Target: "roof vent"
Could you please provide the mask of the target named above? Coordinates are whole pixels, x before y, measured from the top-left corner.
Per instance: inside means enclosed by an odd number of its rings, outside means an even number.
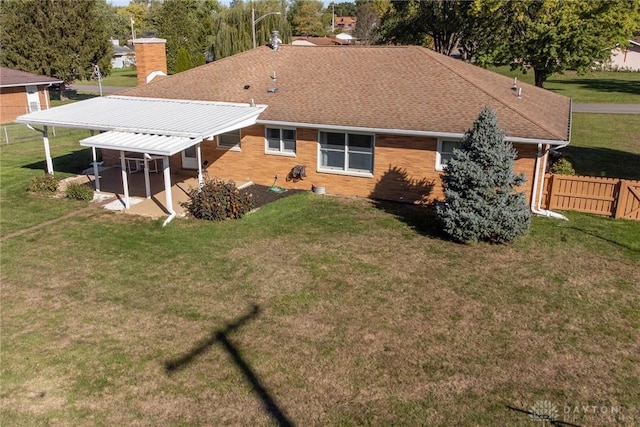
[[[515,90],[516,90],[518,86],[517,85],[517,77],[514,77],[514,82],[512,86],[512,89]]]
[[[268,93],[275,93],[277,92],[277,88],[275,87],[269,87],[267,90]]]
[[[271,48],[275,51],[277,51],[278,48],[280,43],[282,43],[281,39],[279,39],[279,31],[277,30],[273,30],[271,36]]]
[[[518,99],[521,99],[522,97],[522,87],[520,87],[519,89],[518,87],[517,94]]]

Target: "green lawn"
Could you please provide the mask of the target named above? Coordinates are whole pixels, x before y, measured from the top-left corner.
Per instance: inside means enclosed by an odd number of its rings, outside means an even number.
[[[30,130],[23,125],[11,125],[11,145],[0,145],[0,235],[4,235],[60,216],[78,209],[82,203],[64,199],[53,200],[28,194],[26,188],[31,177],[43,175],[45,170],[44,149],[40,134]],[[90,136],[88,131],[58,129],[55,136],[50,136],[50,144],[56,178],[62,179],[76,174],[89,167],[91,160],[91,150],[79,147],[78,140]],[[30,136],[30,142],[23,141]]]
[[[640,72],[591,72],[584,75],[579,75],[573,71],[566,71],[565,73],[551,76],[545,84],[545,88],[572,98],[575,103],[633,103],[640,104]],[[507,66],[490,68],[491,70],[510,77],[518,77],[518,79],[530,84],[534,84],[533,71],[525,74],[517,70],[513,71]]]
[[[640,116],[634,115],[573,113],[572,140],[570,146],[562,150],[573,164],[577,174],[582,175],[615,177],[640,180]]]
[[[121,69],[112,69],[109,75],[102,79],[102,86],[113,86],[132,87],[136,86],[137,82],[137,76],[135,68],[125,68]],[[93,79],[89,80],[84,80],[76,82],[79,84],[98,85],[98,81]]]
[[[0,400],[0,425],[273,425],[287,420],[298,425],[534,425],[527,415],[506,406],[528,410],[539,401],[552,401],[565,421],[591,426],[628,425],[629,418],[640,419],[637,385],[640,381],[640,223],[569,213],[570,222],[535,218],[530,233],[511,245],[457,245],[442,238],[433,216],[423,209],[305,193],[277,201],[238,221],[211,223],[179,218],[163,229],[160,222],[94,208],[1,242],[0,309],[2,352]],[[39,142],[2,146],[2,235],[86,205],[27,195],[22,190],[31,176],[42,172],[42,146]],[[69,173],[86,163],[88,154],[69,140],[52,144],[56,163]],[[579,406],[608,407],[608,412],[583,412]],[[578,405],[578,413],[566,414],[564,408]]]

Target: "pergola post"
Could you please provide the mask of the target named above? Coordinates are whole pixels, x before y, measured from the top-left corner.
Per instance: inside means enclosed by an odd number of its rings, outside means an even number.
[[[97,161],[97,157],[96,148],[92,147],[93,170],[94,174],[95,188],[96,192],[100,192],[100,181],[99,170]]]
[[[163,170],[165,190],[166,204],[167,209],[170,215],[175,213],[173,209],[171,189],[171,182],[169,160],[169,156],[163,156]]]
[[[149,165],[148,154],[144,152],[143,156],[144,166],[145,186],[146,194],[146,198],[149,199],[151,198],[150,182],[149,171]]]
[[[45,152],[47,172],[48,174],[53,175],[54,173],[51,155],[49,143],[48,132],[48,126],[44,126],[44,129],[42,133]]]
[[[124,195],[125,209],[129,209],[130,207],[129,195],[128,180],[128,176],[126,167],[125,154],[122,150],[120,152],[122,180],[123,186]]]
[[[196,147],[196,160],[198,164],[198,176],[199,188],[201,189],[203,186],[203,177],[202,164],[201,147],[201,143],[197,143],[195,149]]]

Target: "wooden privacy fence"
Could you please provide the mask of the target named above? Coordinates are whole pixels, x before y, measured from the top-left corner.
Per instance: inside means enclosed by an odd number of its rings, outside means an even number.
[[[617,218],[640,220],[640,181],[611,178],[583,176],[575,176],[552,174],[545,174],[545,192],[543,196],[543,207],[547,209],[569,210],[610,216]]]

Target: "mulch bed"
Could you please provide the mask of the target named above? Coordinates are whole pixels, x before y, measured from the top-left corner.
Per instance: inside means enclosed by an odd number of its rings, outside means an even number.
[[[299,193],[308,191],[307,190],[287,189],[287,191],[280,193],[274,191],[270,191],[268,186],[254,184],[240,191],[244,193],[248,193],[252,195],[254,203],[254,208],[258,208],[267,204],[268,203]]]

